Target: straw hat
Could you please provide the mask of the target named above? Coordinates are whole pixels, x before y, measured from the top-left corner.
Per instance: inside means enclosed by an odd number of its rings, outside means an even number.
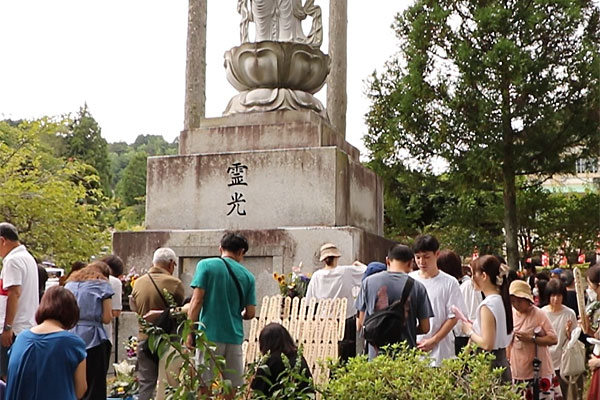
[[[534,301],[529,284],[527,282],[520,280],[514,280],[510,285],[509,290],[509,294],[516,297],[528,299],[532,304]]]
[[[321,262],[325,260],[326,258],[331,257],[341,257],[341,254],[335,245],[331,243],[327,243],[323,245],[322,245],[320,249],[320,260]]]

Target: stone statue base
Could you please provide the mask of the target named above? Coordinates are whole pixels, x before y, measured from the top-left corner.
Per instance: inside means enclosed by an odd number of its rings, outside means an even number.
[[[326,111],[321,102],[311,94],[303,91],[284,88],[269,89],[267,88],[260,88],[256,89],[243,91],[231,99],[223,114],[225,116],[238,113],[259,112],[266,112],[282,110],[310,110],[316,112],[324,119],[328,119]]]
[[[305,110],[314,111],[327,120],[327,115],[322,103],[313,96],[325,83],[329,68],[330,59],[317,48],[305,44],[289,42],[264,41],[252,43],[245,43],[228,50],[225,54],[225,66],[228,80],[240,93],[231,99],[223,115],[254,112],[267,112],[281,110]]]

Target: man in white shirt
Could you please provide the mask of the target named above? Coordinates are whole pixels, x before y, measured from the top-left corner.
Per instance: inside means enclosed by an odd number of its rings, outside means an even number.
[[[434,315],[430,320],[430,329],[428,333],[417,337],[417,348],[430,353],[433,366],[439,366],[443,359],[455,357],[454,336],[451,331],[458,321],[451,309],[453,305],[464,311],[466,307],[458,283],[456,279],[437,268],[437,258],[439,254],[439,243],[436,238],[430,235],[424,235],[416,238],[413,248],[416,263],[420,271],[414,271],[409,275],[425,286],[432,306]]]
[[[36,260],[19,241],[18,232],[12,224],[4,222],[0,224],[0,256],[2,260],[3,267],[0,273],[0,296],[6,296],[5,320],[2,333],[0,337],[0,374],[2,378],[6,378],[8,362],[8,352],[16,336],[22,332],[36,325],[35,318],[35,313],[39,305],[38,280],[38,272]]]

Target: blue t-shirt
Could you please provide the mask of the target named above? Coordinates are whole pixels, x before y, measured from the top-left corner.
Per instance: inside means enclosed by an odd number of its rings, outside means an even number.
[[[66,331],[62,331],[44,334],[37,334],[27,330],[18,335],[9,352],[8,375],[6,400],[51,400],[62,399],[69,400],[76,399],[74,384],[74,374],[77,367],[86,357],[85,344],[81,338],[76,335]]]
[[[114,291],[108,281],[100,280],[90,280],[86,281],[70,281],[64,287],[69,290],[75,295],[80,311],[80,318],[77,324],[71,331],[81,337],[86,344],[86,348],[89,349],[99,345],[104,341],[109,339],[102,324],[102,314],[103,310],[102,306],[103,300],[110,298],[114,295]]]
[[[194,277],[191,283],[191,287],[205,289],[205,294],[199,319],[203,326],[208,339],[213,342],[235,344],[242,344],[244,336],[241,312],[246,305],[256,305],[255,278],[246,268],[231,258],[227,258],[226,260],[240,284],[243,299],[241,300],[235,283],[229,273],[223,259],[219,258],[202,259],[198,264]]]

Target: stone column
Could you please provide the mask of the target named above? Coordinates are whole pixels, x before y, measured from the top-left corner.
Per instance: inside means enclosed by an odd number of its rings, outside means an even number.
[[[186,64],[186,81],[184,114],[184,130],[198,128],[200,125],[200,121],[205,115],[205,108],[206,96],[205,92],[206,80],[206,47],[207,25],[207,0],[189,0]]]
[[[347,0],[330,0],[329,17],[329,48],[328,50],[331,61],[330,71],[327,82],[327,113],[330,121],[336,130],[340,133],[345,136],[346,126],[347,95],[346,93],[347,71]]]

